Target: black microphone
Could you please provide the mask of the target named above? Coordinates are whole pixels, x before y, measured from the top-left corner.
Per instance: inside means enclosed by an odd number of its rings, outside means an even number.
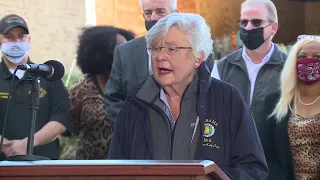
[[[63,65],[58,61],[53,60],[49,60],[43,64],[25,64],[17,66],[17,69],[24,70],[36,76],[40,77],[44,77],[46,80],[51,81],[55,81],[60,79],[64,76],[65,70]]]

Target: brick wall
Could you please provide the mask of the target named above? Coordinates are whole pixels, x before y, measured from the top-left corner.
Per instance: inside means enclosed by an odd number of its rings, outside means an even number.
[[[298,35],[305,34],[320,34],[320,16],[318,16],[320,7],[320,2],[301,2],[289,0],[274,0],[278,11],[279,21],[279,30],[277,34],[274,39],[277,42],[281,42],[286,44],[295,42]]]
[[[298,34],[306,33],[307,34],[319,34],[320,32],[319,16],[316,16],[317,11],[320,7],[320,2],[303,3],[299,2],[294,2],[290,0],[273,0],[277,7],[279,18],[279,30],[274,39],[275,42],[288,43],[294,41]],[[212,37],[219,37],[226,34],[230,34],[234,31],[238,31],[239,27],[237,21],[240,16],[240,5],[245,0],[178,0],[178,7],[181,12],[188,12],[199,13],[204,17],[211,28]],[[143,22],[142,12],[137,0],[96,0],[97,24],[107,24],[133,30],[139,37],[146,33]]]
[[[27,21],[31,37],[31,47],[30,56],[33,61],[37,63],[42,63],[50,59],[55,59],[60,61],[64,64],[67,73],[71,65],[72,61],[75,57],[76,42],[79,30],[85,23],[85,0],[0,0],[0,5],[1,9],[0,14],[0,18],[10,13],[15,13],[20,15]]]
[[[312,34],[320,34],[320,11],[319,13],[320,7],[320,2],[308,2],[307,4],[306,2],[305,15],[305,33]]]
[[[133,31],[136,35],[138,37],[145,35],[146,31],[144,27],[144,21],[142,16],[142,12],[138,2],[138,0],[96,0],[96,13],[97,25],[111,25]]]
[[[137,37],[143,36],[147,33],[145,28],[144,21],[141,8],[137,0],[96,0],[96,13],[97,25],[113,25],[122,28],[128,29],[134,31]],[[197,13],[196,5],[197,1],[193,0],[184,1],[180,0],[178,3],[178,7],[180,10],[180,12],[190,12]]]
[[[205,17],[205,18],[212,29],[212,33],[213,37],[221,36],[225,34],[230,33],[236,28],[240,9],[240,4],[242,0],[223,1],[219,0],[178,0],[178,7],[181,12],[185,12],[198,13]],[[104,25],[112,25],[123,28],[133,30],[138,37],[146,34],[142,12],[141,8],[138,3],[138,0],[96,0],[96,6],[97,24]]]
[[[211,33],[213,37],[220,37],[224,35],[231,34],[233,30],[234,31],[238,31],[239,27],[237,21],[239,19],[240,15],[240,7],[243,0],[202,0],[198,0],[200,4],[199,13],[205,18],[211,29]]]
[[[279,28],[277,33],[273,40],[276,42],[282,42],[286,44],[295,41],[298,34],[302,34],[304,32],[305,28],[305,8],[304,8],[306,3],[300,2],[296,2],[288,0],[274,0],[274,2],[277,8],[278,14]]]

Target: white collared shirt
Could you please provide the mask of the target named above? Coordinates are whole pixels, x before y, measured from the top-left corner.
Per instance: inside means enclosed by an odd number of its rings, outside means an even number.
[[[160,91],[160,100],[162,100],[164,102],[166,111],[165,113],[169,116],[170,114],[170,117],[173,121],[173,116],[171,111],[170,106],[169,104],[163,88],[161,88]]]
[[[20,79],[24,76],[25,72],[26,71],[22,70],[19,69],[17,70],[15,75]],[[9,71],[12,73],[10,74],[14,74],[15,69],[9,69]]]
[[[148,69],[149,75],[152,75],[153,73],[151,63],[151,53],[150,55],[149,51],[147,51],[148,55]]]
[[[252,101],[253,91],[254,93],[255,82],[259,71],[263,65],[267,63],[270,59],[273,53],[275,44],[273,42],[271,48],[266,56],[265,56],[260,64],[254,64],[250,57],[247,54],[245,50],[245,48],[244,47],[242,53],[242,57],[244,60],[247,68],[250,84],[250,105]],[[220,80],[220,77],[218,72],[217,65],[214,65],[211,75],[212,77]]]

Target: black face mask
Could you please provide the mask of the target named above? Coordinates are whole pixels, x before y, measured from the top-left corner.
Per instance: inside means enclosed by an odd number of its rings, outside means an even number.
[[[264,27],[260,27],[255,29],[249,30],[247,30],[243,28],[240,28],[240,38],[244,44],[246,48],[248,48],[250,50],[254,50],[258,48],[265,42],[264,37]]]
[[[156,24],[158,20],[153,20],[151,21],[145,21],[145,26],[148,32],[155,24]]]

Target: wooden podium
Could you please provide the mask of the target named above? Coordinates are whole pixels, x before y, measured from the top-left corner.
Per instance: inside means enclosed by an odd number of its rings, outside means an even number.
[[[0,179],[3,180],[139,180],[207,180],[211,179],[216,180],[229,180],[229,179],[216,164],[211,161],[206,160],[204,161],[160,161],[138,160],[48,160],[42,161],[6,161],[0,162]]]

